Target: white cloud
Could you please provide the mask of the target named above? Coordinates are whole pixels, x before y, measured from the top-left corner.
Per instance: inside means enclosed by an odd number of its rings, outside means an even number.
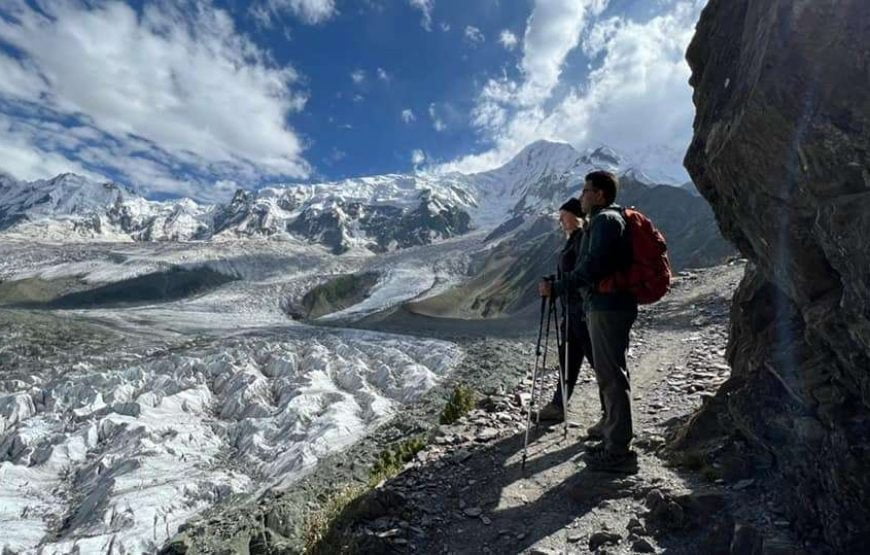
[[[499,42],[508,50],[512,50],[517,46],[518,42],[516,35],[509,30],[502,30],[499,37]]]
[[[351,80],[356,84],[361,84],[365,80],[366,76],[365,71],[360,69],[357,69],[350,74]]]
[[[587,54],[600,56],[600,63],[589,74],[586,82],[577,87],[566,87],[568,92],[554,102],[527,103],[524,97],[529,81],[519,83],[505,77],[491,80],[482,87],[471,121],[494,146],[491,150],[443,165],[440,169],[471,172],[489,169],[503,163],[529,143],[542,138],[566,141],[581,149],[606,144],[624,153],[629,160],[654,174],[668,176],[677,181],[686,179],[681,160],[691,138],[694,111],[688,79],[691,74],[683,55],[694,32],[694,27],[705,0],[679,0],[668,5],[669,10],[643,23],[620,19],[609,19],[596,24],[585,37],[583,47]]]
[[[56,128],[46,125],[19,133],[0,147],[0,162],[9,170],[35,177],[25,161],[12,168],[9,155],[14,141],[30,141],[27,147],[47,160],[56,160],[60,152],[43,147],[65,136],[68,167],[78,171],[85,156],[151,189],[180,183],[175,175],[179,168],[209,184],[218,179],[280,177],[305,178],[311,169],[302,156],[302,141],[286,123],[287,115],[302,109],[308,97],[293,87],[298,77],[292,67],[276,65],[266,53],[236,31],[228,13],[203,4],[193,6],[190,13],[183,13],[168,5],[146,6],[140,15],[124,4],[114,3],[91,8],[84,4],[62,3],[42,4],[43,13],[20,1],[4,9],[14,17],[0,19],[0,39],[21,53],[17,60],[1,52],[0,110],[31,122],[54,121]],[[100,137],[100,144],[67,133],[72,121],[91,127]],[[141,156],[146,156],[151,164],[143,174],[130,173],[137,168],[146,168]],[[54,172],[54,166],[45,166],[43,178]]]
[[[426,160],[426,156],[424,152],[420,149],[413,149],[411,156],[411,160],[412,164],[415,168],[423,164]]]
[[[254,5],[251,9],[252,14],[262,25],[271,26],[273,16],[288,13],[302,21],[309,24],[317,24],[322,23],[334,17],[337,13],[334,0],[266,0]]]
[[[445,130],[447,126],[437,112],[436,106],[433,102],[428,108],[428,112],[431,120],[433,124],[433,128],[437,131],[440,132]]]
[[[390,78],[389,74],[382,68],[378,67],[380,68],[377,68],[377,75],[380,80],[387,82],[389,82]]]
[[[50,177],[67,172],[73,172],[98,179],[102,176],[89,171],[77,162],[70,162],[63,155],[34,148],[34,139],[39,133],[38,129],[32,124],[13,120],[0,113],[0,158],[2,165],[2,170],[8,172],[18,179],[33,180]]]
[[[431,31],[432,16],[432,12],[434,8],[434,0],[408,0],[411,6],[421,11],[423,15],[421,22],[421,26],[427,31]]]
[[[451,26],[447,23],[443,22],[439,24],[442,31],[443,32],[449,32],[451,28]]]
[[[464,35],[465,39],[469,42],[473,44],[477,44],[485,42],[485,37],[479,28],[469,25],[465,27]]]
[[[408,124],[414,122],[416,119],[415,115],[411,109],[404,109],[401,113],[401,118],[404,123]]]
[[[608,0],[537,0],[533,11],[528,20],[524,38],[524,54],[521,66],[526,80],[520,93],[520,102],[531,105],[546,100],[559,80],[562,65],[566,56],[578,45],[581,32],[587,23],[587,18],[601,13],[608,4]]]

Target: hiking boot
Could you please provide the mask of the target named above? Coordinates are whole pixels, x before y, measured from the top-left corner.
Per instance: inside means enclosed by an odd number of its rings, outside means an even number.
[[[592,451],[587,453],[584,458],[588,469],[596,471],[631,474],[637,473],[638,469],[637,455],[634,451],[616,452],[604,449],[599,451]]]
[[[584,456],[590,453],[599,452],[603,451],[605,448],[604,442],[594,442],[596,443],[586,444],[584,448]]]
[[[586,434],[588,439],[603,439],[604,437],[603,432],[605,423],[603,416],[598,422],[586,429]]]
[[[551,402],[536,413],[532,417],[541,422],[564,422],[564,413],[562,407]]]

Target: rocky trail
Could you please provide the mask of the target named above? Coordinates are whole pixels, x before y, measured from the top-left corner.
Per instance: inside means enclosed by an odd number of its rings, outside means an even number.
[[[730,374],[724,359],[730,298],[744,269],[742,263],[683,274],[669,297],[641,313],[635,328],[630,356],[638,474],[618,475],[587,470],[579,457],[590,444],[585,441],[585,428],[597,419],[598,393],[588,365],[583,371],[570,407],[567,435],[563,425],[533,429],[526,468],[521,466],[530,374],[514,389],[488,396],[474,410],[452,426],[439,426],[434,441],[407,464],[404,471],[368,494],[349,517],[339,520],[318,547],[323,551],[447,553],[699,553],[800,553],[804,548],[759,483],[727,465],[706,466],[683,453],[669,451],[667,441]],[[557,375],[551,367],[545,378],[544,397],[551,396]]]

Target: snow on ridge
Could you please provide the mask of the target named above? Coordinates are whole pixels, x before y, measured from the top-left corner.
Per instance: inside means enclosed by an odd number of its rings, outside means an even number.
[[[392,415],[400,404],[416,400],[458,362],[462,354],[454,345],[438,341],[413,340],[380,334],[344,332],[292,337],[284,341],[236,339],[204,351],[125,353],[111,365],[97,360],[79,363],[71,371],[53,376],[32,376],[31,385],[0,382],[0,415],[0,521],[8,524],[0,545],[13,550],[31,550],[42,542],[42,553],[67,553],[76,546],[83,552],[105,552],[111,542],[116,550],[154,551],[192,515],[235,492],[251,492],[268,484],[292,482],[311,469],[318,459],[347,446]],[[46,522],[71,515],[65,533],[58,539],[51,538]]]
[[[30,213],[44,216],[86,214],[113,204],[130,196],[134,196],[129,190],[110,182],[96,182],[79,175],[68,173],[59,175],[49,180],[39,180],[17,186],[10,183],[0,190],[0,204],[6,211],[27,209]]]
[[[298,239],[324,244],[338,254],[354,248],[368,248],[376,252],[420,242],[438,241],[469,229],[492,228],[509,217],[561,204],[564,196],[575,193],[587,171],[603,168],[615,171],[628,167],[618,153],[606,146],[579,152],[569,144],[542,140],[526,146],[511,161],[496,169],[474,174],[390,174],[349,178],[325,183],[275,185],[253,192],[239,189],[228,204],[200,205],[189,199],[158,202],[145,199],[111,184],[97,184],[69,173],[49,181],[10,185],[0,181],[0,232],[7,238],[46,240],[172,241],[268,239],[284,241]],[[420,221],[403,221],[385,233],[396,238],[384,237],[384,222],[399,222],[401,214]],[[469,215],[468,226],[454,227],[458,213]],[[425,207],[433,217],[417,217],[416,208]],[[50,188],[49,201],[41,202]],[[93,196],[87,203],[79,197]]]

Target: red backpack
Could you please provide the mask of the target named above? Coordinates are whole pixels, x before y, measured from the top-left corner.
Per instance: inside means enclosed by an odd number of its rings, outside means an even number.
[[[671,276],[671,269],[667,253],[667,248],[664,236],[645,215],[632,208],[625,208],[621,212],[625,220],[632,250],[632,263],[627,269],[601,280],[598,285],[598,291],[602,293],[610,293],[618,291],[629,291],[634,294],[639,304],[650,304],[659,300],[670,290]]]

